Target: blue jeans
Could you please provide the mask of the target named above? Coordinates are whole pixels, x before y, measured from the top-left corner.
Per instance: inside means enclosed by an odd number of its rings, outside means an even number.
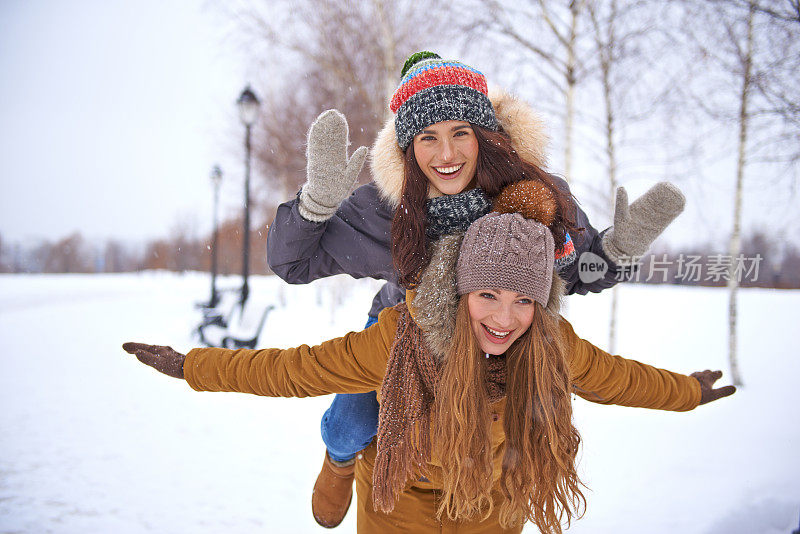
[[[379,407],[376,391],[366,393],[352,394],[337,394],[330,406],[323,416],[321,423],[321,434],[329,455],[333,460],[341,462],[353,459],[357,453],[365,448],[377,433]],[[378,321],[377,317],[369,316],[365,329]]]

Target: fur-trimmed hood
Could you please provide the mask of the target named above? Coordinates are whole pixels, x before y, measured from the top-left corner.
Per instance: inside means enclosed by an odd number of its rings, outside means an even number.
[[[455,319],[458,301],[456,286],[456,264],[464,234],[459,233],[442,237],[431,244],[432,249],[431,261],[424,271],[416,289],[407,291],[406,301],[412,317],[422,332],[425,340],[434,355],[440,362],[444,360],[451,342],[455,326]],[[561,308],[561,300],[564,294],[565,286],[555,268],[546,311],[557,316]]]
[[[489,98],[493,105],[498,122],[510,137],[512,146],[523,160],[542,168],[546,168],[546,158],[545,153],[548,141],[543,122],[537,113],[525,102],[513,95],[499,88],[494,88],[489,91]],[[390,117],[380,131],[370,152],[370,165],[373,179],[378,187],[382,198],[394,208],[398,205],[401,197],[404,175],[403,169],[404,155],[397,142],[393,117]]]

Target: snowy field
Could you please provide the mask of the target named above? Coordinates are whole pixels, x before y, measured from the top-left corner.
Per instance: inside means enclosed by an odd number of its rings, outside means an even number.
[[[310,515],[310,493],[323,456],[318,420],[331,399],[266,399],[238,394],[196,393],[180,381],[159,374],[120,349],[125,340],[168,344],[184,352],[197,344],[191,333],[198,316],[193,304],[208,297],[208,276],[149,273],[138,275],[0,275],[0,533],[282,533],[323,532]],[[579,470],[587,486],[588,512],[572,526],[570,533],[788,534],[797,527],[800,510],[800,409],[796,393],[800,364],[795,335],[800,324],[800,291],[741,290],[740,355],[745,387],[732,397],[683,414],[594,405],[576,400],[576,423],[584,438]],[[619,354],[684,373],[726,367],[726,294],[722,290],[663,287],[624,287],[620,289]],[[261,336],[260,346],[290,346],[321,341],[363,326],[376,282],[334,278],[303,287],[286,286],[276,278],[255,277],[251,287],[253,296],[276,305]],[[605,347],[609,292],[600,295],[570,297],[567,314],[579,335]],[[354,513],[335,532],[355,532]]]

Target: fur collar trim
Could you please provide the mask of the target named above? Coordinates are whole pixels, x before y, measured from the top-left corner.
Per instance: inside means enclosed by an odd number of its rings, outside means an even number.
[[[454,330],[458,298],[456,290],[456,264],[464,233],[460,233],[444,236],[431,244],[432,249],[431,260],[422,275],[416,289],[407,293],[406,300],[411,315],[423,333],[423,337],[437,360],[443,362],[448,351]]]
[[[548,142],[543,121],[529,105],[515,96],[499,88],[492,88],[489,92],[489,97],[493,105],[498,122],[510,137],[512,145],[523,160],[542,168],[546,168],[546,159],[545,152]],[[370,165],[373,178],[377,185],[382,198],[394,209],[400,202],[404,177],[403,169],[404,161],[404,154],[397,143],[394,122],[394,117],[390,117],[380,131],[370,152]]]

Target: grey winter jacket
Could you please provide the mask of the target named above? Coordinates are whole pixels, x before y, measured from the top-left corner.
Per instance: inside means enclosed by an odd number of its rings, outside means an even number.
[[[267,245],[268,264],[275,273],[289,284],[305,284],[317,279],[338,274],[348,274],[356,278],[369,277],[388,281],[375,296],[369,314],[376,317],[383,308],[392,306],[404,300],[405,291],[397,285],[397,274],[392,265],[390,246],[390,229],[392,209],[386,201],[380,198],[376,184],[372,182],[357,188],[349,198],[345,200],[332,218],[322,223],[311,222],[303,218],[298,211],[298,197],[278,206],[275,219],[269,230]],[[572,236],[576,252],[575,259],[560,269],[559,273],[564,280],[567,294],[578,293],[599,292],[616,284],[619,270],[605,255],[601,246],[602,234],[591,226],[585,213],[576,205],[576,226],[585,229]],[[603,278],[588,284],[581,281],[579,274],[579,256],[588,250],[607,260],[609,267]],[[568,190],[566,182],[554,176],[560,185]]]

